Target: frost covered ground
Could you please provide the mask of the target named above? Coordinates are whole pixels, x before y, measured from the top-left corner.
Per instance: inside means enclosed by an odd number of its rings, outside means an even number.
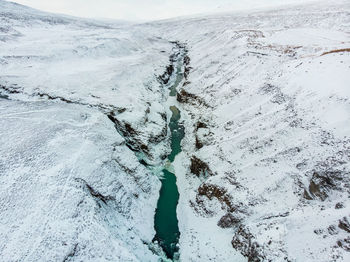
[[[178,91],[176,105],[181,111],[186,134],[182,144],[183,150],[174,161],[180,198],[177,210],[180,230],[180,260],[188,261],[348,261],[350,257],[350,187],[350,88],[350,3],[340,0],[276,9],[177,19],[138,25],[99,22],[49,14],[0,0],[0,192],[0,252],[2,261],[158,261],[148,246],[154,236],[153,221],[160,183],[146,164],[159,165],[169,150],[166,101],[168,93],[158,81],[168,64],[174,41],[186,44],[189,60],[185,62],[185,79]]]

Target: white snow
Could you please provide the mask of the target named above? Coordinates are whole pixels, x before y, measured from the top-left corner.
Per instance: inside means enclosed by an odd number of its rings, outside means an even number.
[[[9,96],[11,100],[1,98],[0,128],[1,140],[0,155],[1,193],[1,238],[0,245],[1,261],[157,261],[158,257],[149,250],[148,245],[155,235],[153,221],[160,185],[158,178],[149,170],[143,167],[105,114],[118,108],[126,110],[122,120],[143,128],[145,133],[157,135],[163,127],[163,121],[159,114],[165,111],[161,104],[163,93],[155,77],[164,71],[172,45],[165,40],[152,38],[127,25],[112,24],[48,14],[0,0],[0,85],[19,91],[12,94],[1,89],[2,96]],[[150,108],[148,115],[151,122],[144,122],[146,108]],[[106,197],[105,203],[93,194],[100,194]],[[49,102],[48,96],[58,99]],[[165,153],[161,145],[159,151]]]
[[[107,116],[113,111],[120,122],[127,123],[137,132],[137,138],[151,149],[149,161],[156,165],[162,164],[160,157],[169,151],[167,140],[157,144],[148,144],[151,138],[159,137],[167,123],[163,116],[169,114],[166,103],[168,92],[156,79],[165,71],[173,45],[169,41],[186,43],[191,69],[184,90],[200,98],[202,102],[182,103],[171,100],[180,109],[186,132],[181,152],[172,164],[176,174],[180,198],[177,210],[179,220],[181,261],[247,261],[249,255],[264,261],[349,261],[349,253],[344,246],[350,234],[339,226],[339,221],[349,216],[350,106],[350,52],[325,53],[334,50],[350,48],[350,6],[347,0],[332,1],[260,11],[249,11],[181,18],[137,25],[102,22],[50,14],[0,0],[0,192],[0,260],[9,261],[157,261],[159,257],[151,252],[148,246],[154,236],[153,221],[160,185],[158,178],[142,165]],[[323,200],[316,196],[311,199],[305,198],[315,173],[338,175],[326,191],[327,195]],[[192,155],[209,165],[211,175],[198,177],[190,172]],[[227,228],[218,227],[218,221],[228,212],[240,221]],[[219,191],[199,194],[199,189],[209,185]],[[195,135],[205,146],[195,149]],[[206,128],[195,129],[198,122],[206,123]]]
[[[232,214],[241,218],[241,228],[252,235],[251,239],[242,240],[248,246],[253,243],[259,244],[258,250],[264,261],[282,261],[286,257],[292,261],[347,261],[348,251],[338,246],[337,241],[348,238],[348,232],[339,228],[335,234],[326,231],[333,224],[337,229],[339,220],[348,215],[349,197],[348,193],[349,169],[349,106],[350,60],[349,51],[322,55],[326,52],[350,47],[350,37],[349,2],[338,1],[275,10],[219,16],[213,16],[171,20],[157,24],[162,32],[172,39],[178,39],[188,44],[192,68],[185,90],[202,98],[210,107],[188,104],[179,107],[185,116],[186,136],[183,142],[184,151],[176,160],[180,202],[178,209],[181,235],[180,246],[183,261],[198,261],[197,255],[205,254],[213,260],[225,261],[240,260],[227,244],[235,236],[245,236],[234,226],[230,229],[221,229],[215,225],[230,208],[221,200],[199,195],[198,189],[201,185],[210,184],[227,190],[226,196],[236,209]],[[308,189],[313,172],[322,172],[328,170],[340,171],[343,181],[336,189],[330,189],[325,202],[318,199],[308,200],[304,199],[304,188]],[[193,154],[208,164],[215,176],[206,179],[198,178],[189,171],[190,159]],[[207,122],[209,130],[198,130],[197,135],[205,145],[196,151],[194,137],[196,121]],[[341,201],[343,208],[335,210],[335,205]],[[189,203],[198,204],[197,212]],[[216,227],[215,239],[211,232]],[[166,31],[171,26],[171,32]]]

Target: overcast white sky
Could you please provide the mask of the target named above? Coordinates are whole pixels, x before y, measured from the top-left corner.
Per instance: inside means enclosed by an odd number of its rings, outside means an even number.
[[[193,14],[235,10],[255,8],[265,7],[295,3],[302,3],[311,0],[12,0],[15,2],[43,10],[58,13],[62,13],[76,16],[98,18],[108,18],[128,20],[154,20]]]

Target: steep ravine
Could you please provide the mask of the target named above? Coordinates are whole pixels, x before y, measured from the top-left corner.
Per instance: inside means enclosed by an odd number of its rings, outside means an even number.
[[[125,144],[136,156],[141,164],[160,178],[162,184],[157,205],[156,213],[154,219],[154,226],[156,233],[152,244],[145,241],[144,244],[149,245],[151,251],[155,254],[160,256],[162,260],[166,260],[179,261],[179,248],[178,243],[180,235],[178,224],[178,220],[176,211],[179,197],[179,193],[176,183],[176,175],[172,163],[177,155],[181,152],[181,142],[184,136],[184,127],[181,121],[181,113],[178,107],[179,104],[177,100],[178,87],[184,80],[189,71],[188,65],[189,60],[185,46],[173,41],[173,52],[170,56],[170,64],[168,65],[164,74],[158,77],[159,83],[163,86],[165,100],[164,105],[168,112],[161,115],[165,125],[160,133],[158,133],[153,137],[137,127],[133,123],[123,119],[123,113],[128,109],[109,105],[101,104],[95,105],[73,100],[68,98],[56,96],[40,92],[33,94],[29,94],[22,90],[18,91],[16,87],[8,87],[0,85],[1,97],[9,99],[7,95],[12,95],[11,99],[16,99],[16,95],[24,95],[35,99],[52,101],[60,103],[73,104],[80,106],[94,108],[105,114],[111,122],[113,122],[117,131],[125,139]],[[93,197],[101,198],[101,202],[105,202],[102,195],[87,184],[89,191]],[[162,143],[167,143],[170,148],[168,155],[162,149]],[[122,166],[124,171],[131,174],[133,171],[126,166]],[[149,138],[145,141],[145,135]]]
[[[184,72],[183,68],[184,64],[184,59],[186,52],[185,48],[179,44],[175,42],[177,51],[170,59],[172,63],[166,72],[172,72],[169,79],[170,81],[164,81],[165,87],[171,89],[167,101],[167,106],[171,112],[171,116],[169,124],[169,128],[171,133],[171,152],[168,156],[166,166],[162,171],[163,175],[161,178],[162,185],[155,215],[155,225],[156,235],[153,241],[160,245],[168,258],[177,261],[179,258],[178,242],[180,234],[178,224],[178,220],[176,212],[179,196],[178,189],[176,183],[176,175],[172,166],[172,164],[177,154],[181,152],[181,141],[184,136],[184,126],[180,123],[181,115],[181,111],[175,106],[176,102],[175,98],[177,88],[184,78]]]
[[[158,143],[167,139],[170,149],[167,157],[160,159],[154,159],[155,154],[149,149],[155,144],[153,140],[146,143],[140,136],[140,130],[134,129],[130,123],[124,122],[118,120],[118,115],[124,112],[113,112],[108,115],[109,119],[114,123],[117,130],[124,138],[128,147],[132,150],[139,159],[139,162],[145,166],[160,178],[162,184],[159,195],[154,221],[154,226],[156,233],[152,242],[149,246],[152,251],[160,256],[163,261],[178,261],[180,256],[178,243],[180,235],[178,224],[178,219],[176,211],[179,198],[179,192],[177,187],[175,169],[172,164],[178,154],[182,151],[181,146],[181,142],[185,134],[185,130],[181,120],[181,113],[178,107],[178,87],[186,78],[189,72],[189,59],[185,46],[177,42],[173,42],[174,45],[173,52],[170,56],[170,63],[166,68],[165,73],[157,78],[164,89],[167,98],[164,103],[168,113],[163,118],[168,126],[159,137]],[[154,162],[162,163],[154,166]]]
[[[161,178],[162,186],[161,188],[155,216],[155,224],[156,235],[153,241],[157,241],[164,251],[169,259],[177,260],[179,256],[178,251],[179,251],[177,243],[180,235],[176,210],[179,198],[179,194],[176,182],[176,175],[170,166],[175,157],[181,150],[181,141],[184,136],[184,127],[179,123],[180,117],[181,119],[180,112],[174,105],[171,108],[173,114],[170,121],[171,137],[171,146],[172,150],[170,155],[168,157],[169,165],[163,171],[163,177]]]
[[[349,50],[350,2],[345,0],[332,1],[262,10],[179,18],[133,25],[94,21],[45,13],[0,0],[0,121],[1,145],[0,149],[1,261],[140,261],[144,262],[195,261],[246,262],[271,261],[350,262],[350,113],[350,56]]]

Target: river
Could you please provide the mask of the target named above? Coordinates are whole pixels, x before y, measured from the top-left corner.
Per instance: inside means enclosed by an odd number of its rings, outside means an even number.
[[[177,260],[179,256],[178,242],[180,235],[176,210],[179,198],[179,194],[176,182],[176,176],[172,171],[171,164],[174,160],[177,154],[181,153],[181,141],[186,133],[184,127],[180,122],[181,116],[181,112],[175,105],[177,99],[171,98],[176,96],[176,89],[183,79],[183,73],[182,69],[183,63],[183,55],[180,54],[174,72],[176,75],[171,83],[169,87],[170,91],[169,97],[170,97],[169,101],[173,101],[169,108],[172,114],[169,124],[169,126],[171,133],[171,152],[168,156],[168,168],[163,168],[163,176],[161,180],[162,184],[161,188],[155,216],[155,226],[156,234],[155,239],[162,248],[169,259],[173,260]]]

